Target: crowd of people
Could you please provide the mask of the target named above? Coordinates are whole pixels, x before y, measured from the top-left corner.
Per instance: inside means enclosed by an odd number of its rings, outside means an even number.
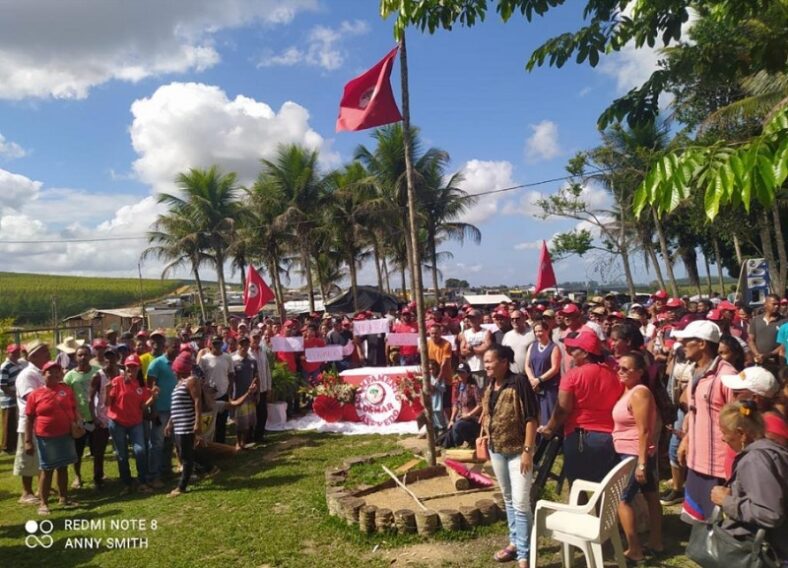
[[[634,562],[662,552],[662,506],[682,503],[682,515],[689,523],[707,520],[717,505],[727,513],[725,528],[738,537],[765,528],[768,542],[783,560],[788,558],[784,536],[788,466],[787,385],[788,300],[770,294],[759,311],[719,298],[692,300],[657,291],[647,302],[619,305],[614,295],[573,302],[567,298],[504,303],[487,309],[442,303],[430,308],[426,320],[431,402],[436,426],[445,447],[485,443],[505,499],[510,543],[496,554],[496,560],[527,564],[531,521],[530,493],[535,447],[539,440],[562,437],[565,478],[599,481],[622,460],[635,456],[637,466],[618,509],[627,544],[625,555]],[[117,457],[124,491],[149,492],[163,487],[176,455],[181,474],[171,496],[185,492],[195,470],[208,475],[213,470],[206,444],[226,442],[228,418],[232,415],[239,452],[263,440],[272,361],[282,362],[306,384],[313,383],[324,368],[418,364],[418,346],[386,344],[386,334],[355,335],[354,322],[387,317],[391,333],[418,332],[412,304],[380,315],[365,311],[343,316],[315,313],[283,320],[262,316],[224,326],[207,323],[169,338],[163,331],[109,332],[87,345],[68,337],[52,362],[47,344],[10,345],[0,371],[3,450],[17,453],[13,472],[22,479],[21,503],[36,503],[45,515],[54,470],[61,504],[69,506],[67,467],[74,466],[74,488],[83,486],[81,462],[86,446],[93,455],[93,481],[98,489],[104,484],[103,456],[110,439]],[[308,362],[304,352],[273,352],[271,339],[302,336],[304,348],[343,345],[343,360],[326,363]],[[639,540],[632,501],[642,492],[648,509],[650,527],[647,544]],[[659,494],[660,455],[670,469],[670,489]],[[136,462],[137,478],[132,478],[129,465],[129,444]],[[290,412],[300,412],[302,401],[293,396]],[[33,479],[40,471],[38,497],[34,496]]]

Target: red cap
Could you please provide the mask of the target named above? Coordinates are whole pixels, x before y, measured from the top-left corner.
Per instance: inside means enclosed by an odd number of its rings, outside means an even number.
[[[601,343],[596,333],[589,331],[582,331],[574,338],[567,337],[564,341],[564,343],[567,347],[580,349],[589,353],[596,355],[602,355],[602,348]]]
[[[354,321],[362,321],[367,319],[367,315],[363,312],[358,312],[353,318]]]
[[[401,315],[408,315],[413,313],[409,307],[406,307],[401,310]]]
[[[148,337],[148,333],[144,330],[140,330],[136,335],[137,338],[146,338]]]
[[[683,302],[678,298],[670,298],[666,303],[666,307],[670,309],[680,308],[683,307]]]
[[[42,373],[45,372],[51,368],[56,367],[60,368],[60,365],[55,361],[50,361],[46,363],[45,363],[41,369]]]
[[[192,352],[192,348],[190,344],[188,343],[181,343],[179,349],[180,352],[186,352],[190,353]]]
[[[493,314],[493,317],[501,317],[505,319],[509,319],[510,317],[509,312],[503,309],[498,309],[500,310],[496,310]]]
[[[128,367],[131,366],[141,367],[141,362],[139,356],[135,354],[132,354],[127,357],[124,361],[124,366]]]
[[[721,310],[719,309],[713,309],[708,312],[708,313],[706,317],[707,320],[714,321],[719,321],[722,319]]]
[[[6,351],[9,354],[21,351],[21,346],[18,344],[12,343],[7,346]]]
[[[172,363],[172,370],[176,373],[190,373],[193,365],[190,353],[180,353]]]
[[[669,297],[668,293],[664,290],[658,290],[657,292],[653,294],[652,298],[661,300],[665,300]]]
[[[284,320],[283,327],[289,328],[294,326],[295,324],[295,322],[291,319],[289,319],[285,321]]]
[[[580,314],[580,310],[576,304],[570,303],[566,305],[559,311],[564,315]]]
[[[721,311],[736,311],[737,307],[732,303],[727,300],[723,300],[717,305],[717,309]]]
[[[542,312],[546,311],[547,308],[542,304],[537,304],[537,305],[532,307],[531,309],[535,309],[537,311]]]
[[[780,300],[780,304],[783,305],[788,305],[788,298],[783,298]]]
[[[622,312],[618,311],[614,311],[608,315],[608,318],[619,319],[624,319],[624,315]]]
[[[92,347],[95,349],[103,349],[107,348],[108,344],[107,341],[101,338],[95,338],[92,343]]]

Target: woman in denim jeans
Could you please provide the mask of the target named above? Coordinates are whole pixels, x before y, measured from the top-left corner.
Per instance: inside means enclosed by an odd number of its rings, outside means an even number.
[[[147,485],[147,457],[143,426],[143,409],[153,404],[159,393],[159,388],[155,386],[151,390],[139,383],[140,359],[135,353],[124,360],[125,372],[113,379],[107,389],[106,398],[107,414],[109,421],[108,427],[116,453],[121,480],[125,486],[120,494],[126,494],[132,492],[132,480],[130,470],[128,452],[128,440],[132,444],[137,467],[139,491],[148,494],[153,490]]]
[[[538,423],[538,405],[532,387],[525,376],[510,372],[510,364],[515,360],[512,348],[495,344],[485,352],[483,360],[488,386],[483,396],[481,420],[484,438],[487,442],[494,472],[503,494],[509,530],[509,544],[495,554],[494,559],[500,563],[517,559],[518,568],[527,568],[530,549],[530,534],[532,519],[530,492],[532,479],[534,445]]]

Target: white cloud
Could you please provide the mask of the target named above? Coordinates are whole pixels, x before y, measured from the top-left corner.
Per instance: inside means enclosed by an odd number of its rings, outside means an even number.
[[[18,144],[8,140],[0,133],[0,158],[13,159],[23,157],[27,155],[27,151]]]
[[[620,94],[624,94],[633,88],[641,86],[658,68],[658,64],[661,57],[660,51],[663,47],[659,38],[654,47],[644,46],[636,49],[633,40],[624,45],[620,51],[611,53],[601,59],[598,69],[604,74],[614,78],[616,83],[616,91]],[[681,32],[683,42],[698,16],[696,12],[690,10],[690,18],[682,25]],[[630,3],[624,11],[624,15],[631,16],[636,3]],[[661,106],[667,102],[667,100],[660,100]]]
[[[556,124],[549,120],[543,120],[537,124],[531,125],[532,135],[526,140],[525,149],[525,157],[528,162],[546,161],[554,158],[560,155],[561,151],[558,140],[558,128]]]
[[[370,27],[368,23],[362,20],[343,21],[338,28],[334,29],[323,26],[316,26],[311,29],[306,39],[306,46],[300,48],[293,46],[287,48],[280,53],[276,53],[271,50],[266,50],[258,60],[257,67],[286,66],[291,66],[303,63],[312,66],[320,67],[329,71],[337,69],[343,65],[347,55],[346,51],[341,47],[342,41],[349,37],[364,35],[370,32]]]
[[[459,269],[459,274],[470,272],[471,273],[478,273],[482,271],[484,265],[480,264],[467,265],[461,262],[456,262],[456,268]]]
[[[524,242],[517,244],[513,247],[516,250],[540,250],[542,245],[542,240],[536,240],[538,241]]]
[[[38,219],[47,219],[49,224],[77,224],[99,222],[115,214],[119,207],[137,202],[140,198],[136,195],[116,193],[93,193],[82,190],[67,188],[43,188],[37,195],[36,199],[28,202],[23,208],[26,214]]]
[[[155,191],[173,191],[175,176],[191,167],[206,167],[215,164],[223,170],[237,172],[240,183],[248,183],[256,177],[260,170],[260,158],[273,159],[280,143],[297,143],[321,152],[321,162],[328,164],[338,162],[338,156],[330,150],[328,143],[309,126],[309,113],[305,108],[293,102],[285,102],[277,113],[264,103],[242,95],[230,100],[219,87],[193,83],[172,83],[158,88],[151,97],[137,100],[130,107],[134,118],[130,129],[132,144],[139,157],[132,166],[140,180],[151,185]]]
[[[460,188],[472,195],[513,186],[517,184],[512,179],[512,164],[507,161],[486,161],[474,159],[467,162],[460,171],[464,179],[459,185]],[[481,196],[470,210],[466,211],[460,220],[468,223],[477,224],[487,220],[498,212],[498,206],[499,194]]]
[[[502,208],[502,213],[506,215],[520,214],[537,219],[541,219],[543,211],[540,205],[538,205],[538,201],[543,198],[542,194],[535,190],[527,190],[522,196],[518,202],[513,201],[509,201],[504,204]]]
[[[0,20],[0,99],[22,99],[30,97],[86,98],[91,88],[111,80],[138,81],[147,77],[193,70],[200,71],[215,65],[220,59],[213,37],[220,30],[256,23],[267,25],[287,24],[299,11],[316,9],[317,0],[169,0],[165,2],[142,0],[121,3],[98,0],[67,2],[60,0],[29,0],[3,3],[3,16]]]
[[[591,87],[584,87],[579,91],[578,96],[582,98],[583,97],[584,97],[588,94],[593,90]]]
[[[0,169],[0,195],[2,198],[0,201],[0,214],[6,208],[15,209],[19,209],[25,202],[36,199],[42,185],[40,181],[34,181],[20,174],[13,173],[4,169]]]

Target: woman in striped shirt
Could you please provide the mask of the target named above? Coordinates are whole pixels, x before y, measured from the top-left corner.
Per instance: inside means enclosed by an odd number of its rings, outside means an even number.
[[[191,375],[192,367],[192,361],[190,352],[182,352],[171,365],[178,378],[178,382],[172,394],[172,402],[170,418],[165,431],[166,436],[174,435],[175,444],[182,462],[182,468],[180,480],[178,486],[169,493],[170,497],[178,496],[185,492],[193,471],[195,462],[194,455],[195,446],[201,439],[201,405],[200,401],[201,391],[199,380]]]

